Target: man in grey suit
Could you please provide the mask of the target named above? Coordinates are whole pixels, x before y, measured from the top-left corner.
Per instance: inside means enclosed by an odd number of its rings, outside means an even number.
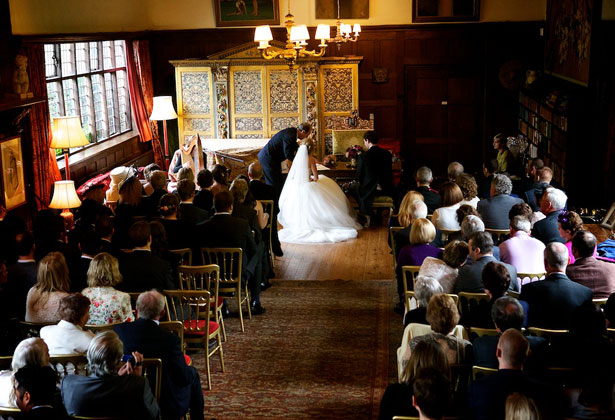
[[[509,222],[508,215],[511,208],[516,204],[523,203],[522,199],[510,196],[512,189],[512,181],[506,175],[500,174],[495,174],[491,184],[491,198],[481,200],[478,202],[477,209],[487,229],[500,229],[504,230],[509,229]]]
[[[516,269],[511,265],[499,262],[493,257],[493,250],[494,244],[491,234],[487,232],[475,232],[470,236],[469,243],[469,254],[473,261],[473,265],[465,265],[461,267],[454,288],[454,294],[461,292],[480,293],[484,293],[484,287],[482,283],[482,272],[484,267],[491,261],[504,265],[509,272],[511,280],[509,290],[518,291],[520,290]]]

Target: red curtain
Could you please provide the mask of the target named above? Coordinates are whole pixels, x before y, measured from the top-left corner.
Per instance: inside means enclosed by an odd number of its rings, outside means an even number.
[[[153,106],[153,89],[149,48],[149,42],[145,40],[126,41],[126,50],[128,77],[128,81],[130,86],[131,106],[140,136],[140,141],[144,142],[151,141],[154,154],[154,160],[160,167],[164,167],[164,157],[159,139],[156,121],[149,121]]]
[[[57,163],[54,151],[49,148],[51,141],[51,130],[49,108],[46,101],[31,106],[30,117],[33,154],[32,159],[33,165],[34,185],[37,210],[48,207],[52,196],[52,190],[54,182],[62,179]],[[28,44],[23,47],[24,53],[28,58],[30,89],[36,97],[47,97],[43,44]]]

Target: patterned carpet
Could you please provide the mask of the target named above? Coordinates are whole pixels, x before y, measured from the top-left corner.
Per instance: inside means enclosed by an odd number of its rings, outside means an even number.
[[[390,325],[400,323],[391,309],[390,280],[372,281],[302,281],[274,280],[274,286],[260,296],[267,314],[246,321],[246,333],[241,334],[238,318],[230,318],[226,321],[228,340],[224,347],[226,373],[221,373],[217,356],[211,361],[213,390],[205,392],[205,418],[228,419],[296,419],[311,418],[334,419],[377,419],[379,402],[388,382],[391,363],[389,338],[400,334],[397,326],[391,331]],[[192,355],[198,368],[206,391],[206,378],[202,353]]]

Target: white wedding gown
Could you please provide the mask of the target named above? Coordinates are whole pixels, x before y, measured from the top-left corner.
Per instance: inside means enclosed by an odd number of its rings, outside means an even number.
[[[307,146],[302,145],[298,150],[282,190],[279,202],[280,211],[277,219],[283,227],[279,232],[280,241],[290,243],[334,243],[357,237],[357,230],[363,227],[354,220],[354,212],[347,198],[336,182],[325,176],[319,175],[317,182],[310,182],[310,175]]]

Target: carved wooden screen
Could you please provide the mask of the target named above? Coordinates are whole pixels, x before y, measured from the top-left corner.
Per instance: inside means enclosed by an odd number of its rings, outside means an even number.
[[[237,66],[230,69],[230,93],[231,115],[231,137],[239,139],[246,138],[267,138],[266,70],[263,66],[258,67],[254,66]]]
[[[179,139],[181,144],[186,139],[197,133],[204,138],[214,138],[214,112],[212,96],[212,73],[210,67],[176,67],[177,112],[179,117],[178,119]]]
[[[302,118],[301,83],[298,70],[289,71],[288,66],[268,66],[267,69],[267,95],[269,115],[268,136],[269,138],[279,131],[289,127],[296,126],[301,122]]]

